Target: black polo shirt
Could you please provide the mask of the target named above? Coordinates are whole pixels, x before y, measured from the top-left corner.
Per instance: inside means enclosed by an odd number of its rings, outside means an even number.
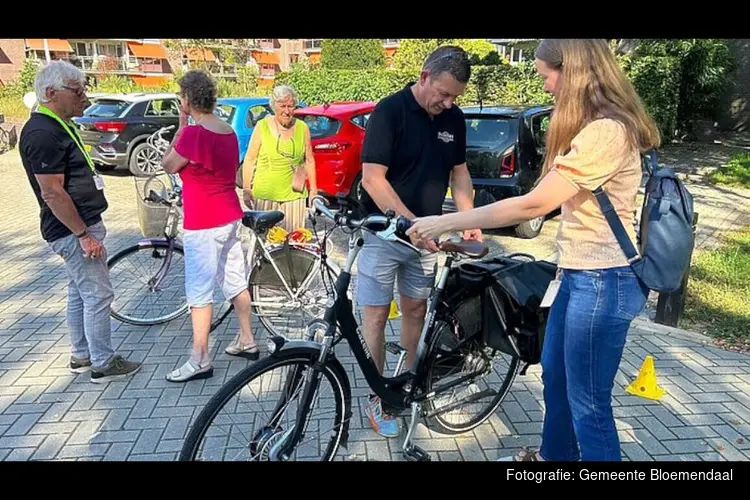
[[[362,163],[377,163],[387,167],[386,178],[407,208],[418,217],[442,214],[442,205],[447,193],[452,169],[466,161],[466,126],[463,112],[456,105],[432,118],[419,104],[412,93],[410,82],[405,88],[379,101],[372,113],[367,124],[361,156]],[[364,189],[362,201],[368,213],[383,213]]]
[[[57,121],[50,117],[39,113],[33,113],[22,129],[19,140],[19,150],[23,165],[32,188],[40,207],[40,227],[43,238],[49,242],[70,235],[71,231],[55,216],[42,198],[40,186],[34,174],[64,174],[64,189],[70,196],[82,220],[88,225],[101,221],[101,215],[109,206],[102,190],[96,189],[93,174],[81,150],[68,133]]]

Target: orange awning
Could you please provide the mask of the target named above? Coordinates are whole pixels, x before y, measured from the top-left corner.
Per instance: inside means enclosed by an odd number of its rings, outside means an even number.
[[[126,42],[129,49],[135,57],[140,58],[167,59],[167,54],[165,48],[159,44],[145,44],[134,42]]]
[[[275,52],[252,51],[252,56],[256,61],[259,64],[276,65],[280,65],[280,60],[279,55]]]
[[[167,76],[163,75],[148,75],[144,76],[132,76],[133,81],[138,85],[146,87],[158,87],[167,83],[171,79]]]
[[[386,47],[385,50],[385,56],[387,57],[391,57],[396,53],[397,49],[396,47]]]
[[[73,49],[70,44],[66,39],[46,39],[48,47],[51,52],[73,52]],[[25,39],[27,49],[44,51],[44,39]]]
[[[320,62],[321,58],[321,54],[319,53],[310,53],[308,57],[308,61],[311,63],[315,63]]]
[[[185,54],[189,60],[194,61],[215,61],[216,59],[215,55],[211,50],[207,48],[194,47],[190,47],[185,50]]]
[[[274,83],[274,79],[259,78],[257,81],[257,85],[262,88],[265,87],[272,87]]]

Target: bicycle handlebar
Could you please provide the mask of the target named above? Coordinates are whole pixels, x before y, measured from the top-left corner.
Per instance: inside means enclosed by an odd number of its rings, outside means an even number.
[[[320,196],[316,196],[312,201],[312,205],[317,212],[332,220],[338,225],[342,225],[352,229],[364,229],[374,233],[380,238],[389,241],[393,241],[404,245],[418,253],[422,252],[410,242],[410,238],[406,235],[406,231],[411,227],[412,221],[403,216],[396,217],[394,212],[390,211],[385,215],[377,214],[368,215],[360,219],[356,219],[341,213],[341,210],[331,210],[328,205],[326,199]]]

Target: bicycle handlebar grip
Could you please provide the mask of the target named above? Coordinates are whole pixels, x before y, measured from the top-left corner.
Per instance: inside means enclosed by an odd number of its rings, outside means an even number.
[[[414,224],[411,220],[403,216],[399,216],[396,221],[396,234],[400,237],[404,239],[409,239],[405,232]]]

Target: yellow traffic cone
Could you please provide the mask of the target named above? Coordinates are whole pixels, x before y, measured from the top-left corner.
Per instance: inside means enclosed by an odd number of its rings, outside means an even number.
[[[648,399],[658,400],[665,394],[665,389],[657,384],[653,356],[647,355],[644,361],[637,377],[626,389],[628,393]]]
[[[397,318],[401,315],[396,300],[392,300],[390,307],[389,317],[389,321],[390,320]]]

